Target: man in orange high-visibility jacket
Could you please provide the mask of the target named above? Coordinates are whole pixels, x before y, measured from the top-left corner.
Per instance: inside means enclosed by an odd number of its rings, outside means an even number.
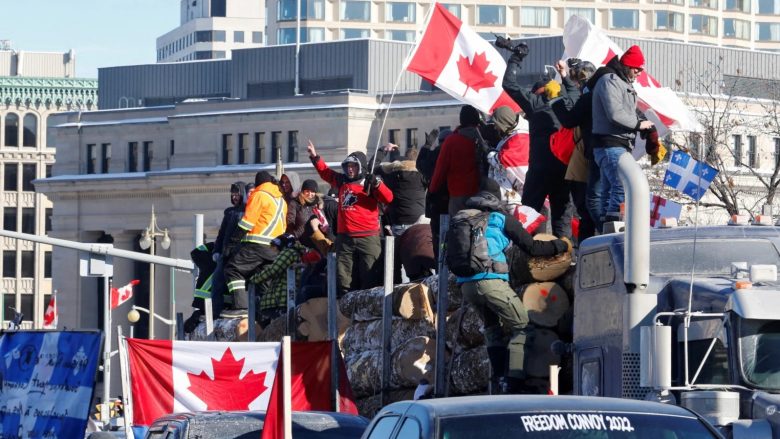
[[[230,240],[235,242],[240,240],[240,245],[225,267],[224,272],[229,292],[233,295],[233,309],[222,311],[222,317],[235,318],[247,317],[248,299],[246,288],[246,279],[276,258],[277,252],[271,245],[271,241],[285,232],[286,226],[287,206],[277,181],[266,171],[261,171],[256,174],[255,181],[256,186],[249,195],[244,215]]]

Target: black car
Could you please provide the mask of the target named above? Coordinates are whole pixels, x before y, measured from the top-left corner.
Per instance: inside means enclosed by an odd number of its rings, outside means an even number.
[[[400,402],[391,404],[380,410],[364,433],[363,439],[476,439],[551,438],[578,439],[582,438],[607,439],[619,438],[642,439],[702,439],[723,438],[718,432],[698,415],[681,407],[654,402],[597,397],[565,396],[518,395],[514,396],[471,396]]]
[[[156,420],[150,427],[145,436],[146,439],[254,439],[260,438],[264,423],[265,411],[202,411],[166,415]],[[360,438],[369,422],[366,418],[360,416],[330,412],[292,412],[292,434],[295,439],[337,439]]]

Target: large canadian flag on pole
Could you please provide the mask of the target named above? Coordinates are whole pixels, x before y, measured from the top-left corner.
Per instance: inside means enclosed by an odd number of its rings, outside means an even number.
[[[516,113],[521,110],[502,88],[502,84],[506,63],[503,58],[491,44],[462,22],[439,3],[435,3],[426,21],[424,32],[407,60],[406,70],[416,73],[455,98],[478,109],[484,113],[491,114],[495,108],[504,105],[511,106]]]
[[[634,86],[639,98],[638,107],[659,129],[659,135],[663,136],[670,131],[703,131],[702,126],[688,108],[670,88],[663,86],[645,70],[637,76]],[[604,65],[615,56],[620,56],[624,51],[599,29],[593,26],[587,19],[574,15],[567,22],[564,28],[563,42],[565,50],[564,54],[568,57],[573,57],[592,62],[597,67]],[[666,60],[647,59],[647,64],[652,65],[654,61],[660,63]],[[642,152],[641,148],[634,148]]]

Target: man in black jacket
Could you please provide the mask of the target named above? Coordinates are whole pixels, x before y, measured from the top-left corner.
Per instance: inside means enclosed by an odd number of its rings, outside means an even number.
[[[550,149],[550,136],[560,128],[560,124],[543,94],[546,81],[538,81],[530,91],[520,84],[520,65],[524,56],[514,52],[509,58],[502,85],[511,98],[515,100],[524,112],[529,124],[529,135],[530,143],[529,166],[523,191],[522,204],[541,212],[544,205],[545,198],[549,196],[550,202],[550,211],[553,233],[559,237],[569,237],[571,233],[571,216],[569,210],[569,190],[565,180],[566,166],[554,156]]]
[[[234,233],[240,220],[243,217],[248,193],[255,185],[251,183],[247,184],[242,181],[237,181],[231,185],[230,191],[231,207],[226,208],[223,213],[223,217],[212,255],[213,261],[217,264],[213,274],[211,293],[213,314],[215,318],[219,316],[224,306],[224,296],[227,290],[226,281],[224,275],[224,267],[231,255],[236,249],[236,243],[229,240]]]

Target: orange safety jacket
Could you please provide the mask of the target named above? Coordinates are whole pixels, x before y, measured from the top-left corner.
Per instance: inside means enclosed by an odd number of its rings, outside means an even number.
[[[285,232],[286,228],[287,205],[278,186],[272,183],[267,182],[252,190],[249,195],[244,215],[237,225],[248,232],[241,242],[250,242],[265,245],[270,245],[272,240]]]

